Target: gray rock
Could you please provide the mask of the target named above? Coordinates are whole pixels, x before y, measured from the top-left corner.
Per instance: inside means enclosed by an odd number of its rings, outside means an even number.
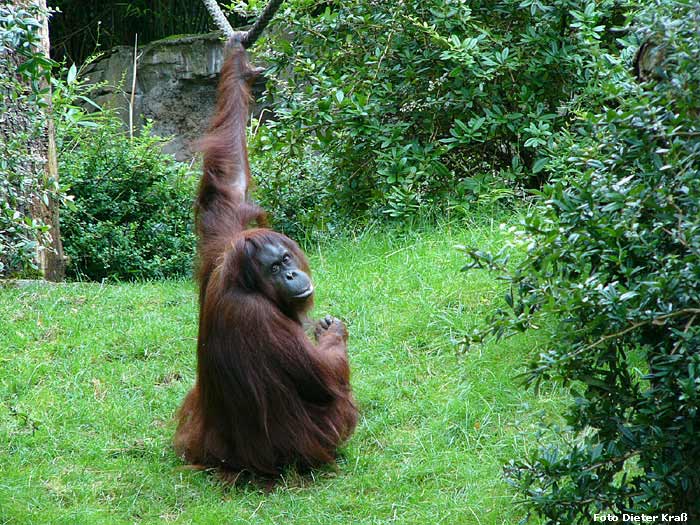
[[[139,47],[139,55],[134,102],[134,132],[138,132],[147,120],[153,120],[153,133],[170,139],[163,148],[165,152],[173,154],[178,160],[187,161],[194,157],[195,143],[205,132],[214,108],[219,73],[222,66],[224,45],[219,32],[202,35],[192,35],[167,38]],[[127,128],[132,85],[133,47],[119,46],[112,49],[108,55],[90,65],[86,73],[92,83],[105,83],[104,87],[97,92],[93,99],[99,106],[115,109]],[[254,97],[258,97],[264,88],[264,79],[260,78],[254,87]],[[254,114],[258,114],[261,108],[254,108]]]

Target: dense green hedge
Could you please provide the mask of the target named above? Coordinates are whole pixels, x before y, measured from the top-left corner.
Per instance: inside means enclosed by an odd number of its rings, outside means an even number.
[[[335,188],[332,183],[332,170],[327,158],[317,153],[311,152],[303,158],[285,158],[281,156],[269,155],[251,157],[251,168],[253,180],[254,197],[267,211],[272,226],[300,242],[315,241],[334,233],[347,231],[349,218],[341,210],[334,206],[335,196]]]
[[[192,207],[197,175],[187,165],[179,163],[161,152],[161,140],[150,135],[149,128],[130,141],[118,118],[104,113],[95,127],[74,127],[64,132],[61,137],[64,152],[59,157],[62,182],[74,200],[61,214],[61,223],[65,253],[69,257],[68,274],[74,278],[95,280],[108,279],[129,280],[189,276],[192,272],[195,244]]]
[[[329,184],[333,189],[333,206],[347,214],[370,212],[404,218],[423,208],[448,205],[486,197],[510,195],[514,186],[537,186],[545,177],[543,148],[553,144],[558,130],[567,128],[578,109],[597,103],[598,92],[587,89],[591,82],[609,73],[596,65],[617,50],[615,27],[624,23],[626,13],[637,3],[632,1],[526,0],[515,2],[507,0],[402,0],[395,2],[344,1],[319,3],[307,0],[296,0],[280,15],[285,31],[272,37],[267,59],[278,74],[270,84],[276,118],[267,122],[254,145],[257,151],[270,151],[285,158],[306,156],[310,147],[322,150],[332,163]]]
[[[700,261],[700,16],[700,3],[696,0],[653,0],[634,22],[635,32],[627,38],[628,57],[642,44],[640,83],[632,77],[630,61],[601,61],[600,68],[609,72],[599,88],[610,97],[601,112],[582,114],[575,132],[551,150],[550,169],[560,174],[543,191],[541,204],[524,219],[519,236],[528,254],[508,275],[512,290],[505,299],[510,307],[496,314],[490,331],[498,335],[554,321],[551,343],[532,366],[529,377],[535,384],[558,379],[573,389],[573,402],[566,417],[568,428],[557,430],[538,452],[509,466],[508,476],[535,512],[546,517],[549,524],[592,523],[594,513],[689,513],[688,523],[700,523]],[[505,261],[472,250],[472,266],[498,266]]]

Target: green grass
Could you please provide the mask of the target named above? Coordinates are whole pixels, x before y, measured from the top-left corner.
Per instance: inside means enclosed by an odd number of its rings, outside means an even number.
[[[337,469],[316,472],[312,478],[291,475],[269,495],[251,487],[227,489],[208,473],[179,470],[182,463],[171,448],[175,410],[193,382],[195,367],[196,306],[194,285],[188,282],[107,285],[72,284],[0,290],[0,524],[109,524],[113,523],[312,524],[516,524],[523,516],[501,475],[503,464],[536,446],[533,433],[543,419],[554,417],[565,394],[554,390],[537,395],[522,388],[514,377],[539,349],[536,335],[526,335],[458,353],[452,339],[482,323],[486,313],[499,301],[501,284],[487,272],[458,273],[464,261],[454,244],[496,247],[505,240],[497,227],[443,226],[410,233],[376,231],[309,250],[317,291],[315,315],[330,313],[348,321],[353,384],[361,412],[359,427],[345,448]]]

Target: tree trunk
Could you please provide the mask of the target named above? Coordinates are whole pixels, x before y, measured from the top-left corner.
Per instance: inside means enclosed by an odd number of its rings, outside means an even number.
[[[42,250],[42,267],[45,279],[56,282],[65,279],[65,263],[60,232],[59,215],[59,202],[50,197],[48,207],[42,202],[45,209],[44,222],[50,226],[51,245]],[[47,125],[46,162],[44,186],[53,182],[58,187],[59,178],[54,124],[52,112],[52,95],[51,86],[49,85],[48,98],[45,115]],[[44,55],[50,59],[50,46],[48,16],[44,18],[41,33],[41,44]],[[47,9],[46,0],[35,0],[43,9]]]
[[[40,220],[49,227],[50,243],[39,243],[36,258],[36,263],[45,279],[51,281],[60,281],[64,279],[65,273],[65,261],[60,234],[59,215],[59,202],[50,197],[47,203],[38,197],[32,207],[31,214],[34,219]],[[43,174],[38,174],[37,186],[41,189],[46,188],[50,185],[57,187],[59,178],[56,151],[54,123],[52,118],[51,89],[49,84],[47,105],[45,111],[45,129],[46,135],[43,140],[30,145],[37,157],[45,160]],[[43,19],[43,26],[40,32],[41,38],[40,50],[48,59],[50,50],[48,16]],[[46,10],[46,0],[11,0],[15,5],[26,6],[32,3]]]

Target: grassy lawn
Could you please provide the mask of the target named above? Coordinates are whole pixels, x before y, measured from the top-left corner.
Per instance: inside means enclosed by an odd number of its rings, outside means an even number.
[[[354,390],[361,410],[360,422],[336,470],[316,472],[312,479],[291,475],[270,495],[253,488],[225,489],[209,473],[180,470],[182,463],[171,448],[174,412],[194,379],[197,310],[194,284],[187,282],[108,285],[76,284],[0,289],[0,524],[109,524],[113,523],[312,524],[516,524],[523,516],[501,476],[503,464],[536,445],[533,433],[541,421],[558,410],[563,394],[554,390],[537,395],[521,388],[514,377],[538,350],[537,336],[527,335],[458,353],[451,338],[480,324],[490,308],[499,301],[501,284],[487,272],[458,273],[464,259],[453,245],[464,244],[496,247],[505,240],[496,226],[451,226],[404,234],[368,231],[360,237],[334,242],[309,251],[317,289],[315,316],[331,313],[348,321]]]

